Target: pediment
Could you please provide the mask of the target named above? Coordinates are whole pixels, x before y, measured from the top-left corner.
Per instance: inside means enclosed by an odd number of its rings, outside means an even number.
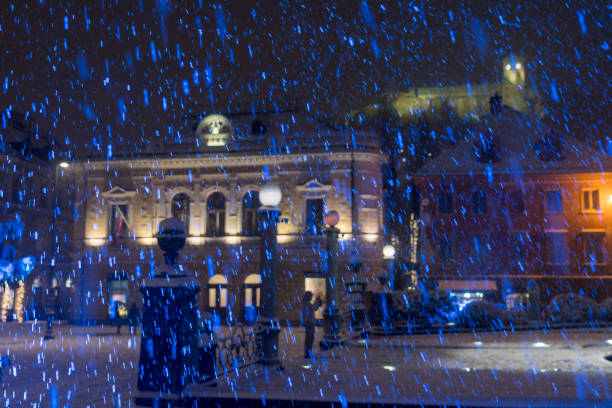
[[[129,198],[133,197],[136,193],[135,191],[128,191],[118,186],[116,186],[111,189],[105,192],[101,193],[101,195],[105,198],[111,198],[122,199]]]
[[[324,184],[315,179],[312,179],[300,186],[295,187],[299,191],[307,192],[328,191],[332,187]]]

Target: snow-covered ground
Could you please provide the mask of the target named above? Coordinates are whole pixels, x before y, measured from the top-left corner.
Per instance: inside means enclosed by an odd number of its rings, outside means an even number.
[[[566,330],[487,334],[470,333],[382,338],[350,342],[349,346],[317,354],[316,362],[302,359],[303,329],[284,329],[280,337],[281,354],[286,368],[281,372],[267,371],[256,365],[244,370],[239,377],[226,379],[215,388],[194,387],[190,390],[199,395],[227,395],[251,398],[317,399],[338,401],[467,402],[494,405],[508,403],[524,406],[528,401],[547,406],[561,405],[570,406],[599,404],[612,405],[611,389],[612,363],[605,360],[603,356],[612,354],[612,330]],[[127,327],[117,337],[114,327],[85,327],[62,325],[55,329],[56,339],[43,342],[44,324],[0,324],[0,355],[10,354],[13,366],[3,370],[3,378],[0,384],[0,407],[49,407],[52,387],[57,389],[59,407],[131,407],[136,385],[139,344],[139,335],[129,335]]]

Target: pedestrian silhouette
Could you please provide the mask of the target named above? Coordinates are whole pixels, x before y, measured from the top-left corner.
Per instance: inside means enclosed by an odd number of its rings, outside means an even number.
[[[313,304],[311,302],[313,297],[313,293],[309,291],[306,291],[303,298],[302,313],[301,320],[305,329],[304,352],[304,358],[309,358],[313,356],[312,350],[315,334],[315,311],[320,308],[323,303],[318,295]]]
[[[138,308],[135,303],[132,303],[129,310],[128,315],[128,319],[130,327],[130,333],[133,333],[133,327],[139,325],[139,316],[140,312]]]

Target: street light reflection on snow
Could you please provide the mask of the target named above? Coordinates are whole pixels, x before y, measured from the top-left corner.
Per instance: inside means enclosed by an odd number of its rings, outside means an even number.
[[[606,339],[606,343],[609,345],[612,345],[612,339],[608,339],[607,341]]]
[[[542,342],[536,342],[532,344],[533,347],[538,348],[545,348],[550,347],[550,345],[546,343]]]
[[[396,371],[396,367],[391,365],[383,365],[383,369],[391,372]]]

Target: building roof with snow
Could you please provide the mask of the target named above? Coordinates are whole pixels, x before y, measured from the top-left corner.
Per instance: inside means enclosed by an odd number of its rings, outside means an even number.
[[[563,136],[546,126],[539,118],[522,113],[507,107],[502,109],[483,118],[477,126],[464,132],[457,139],[455,144],[443,149],[439,155],[427,161],[417,174],[422,176],[427,175],[467,174],[472,175],[538,173],[592,172],[612,171],[612,157],[600,150],[589,146],[570,136]]]

